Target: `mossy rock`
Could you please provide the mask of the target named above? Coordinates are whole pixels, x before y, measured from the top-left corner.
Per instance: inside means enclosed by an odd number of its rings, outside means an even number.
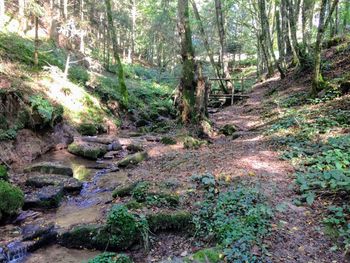
[[[23,205],[24,199],[24,195],[20,188],[14,186],[9,183],[2,180],[0,180],[0,222],[3,218],[4,217],[11,216],[17,213],[17,212]]]
[[[197,263],[217,263],[224,262],[223,255],[219,249],[215,248],[207,248],[209,249],[205,249],[197,251],[196,253],[185,258],[184,261],[186,263],[196,262]]]
[[[95,143],[78,142],[74,142],[68,146],[68,152],[72,153],[72,154],[80,156],[89,159],[96,160],[101,157],[102,157],[107,153],[108,147],[107,145]]]
[[[57,186],[49,185],[51,186],[46,186],[29,193],[25,195],[24,205],[23,209],[33,209],[31,208],[46,209],[56,208],[59,206],[63,196],[64,190],[63,186],[61,185]]]
[[[113,198],[121,197],[125,197],[126,196],[131,195],[132,191],[140,182],[138,180],[137,182],[131,183],[124,186],[121,186],[117,188],[113,191]]]
[[[62,175],[56,174],[31,174],[26,181],[26,185],[31,186],[38,188],[39,188],[51,185],[56,186],[63,186],[65,192],[79,192],[81,189],[83,185],[80,181],[74,178]]]
[[[204,140],[195,139],[195,138],[189,136],[184,139],[184,148],[187,149],[198,149],[203,146],[208,144],[208,142]]]
[[[131,259],[131,258],[124,254],[118,254],[109,252],[105,252],[101,254],[96,256],[95,258],[89,260],[88,263],[133,263],[133,261]]]
[[[8,181],[9,178],[7,170],[5,166],[1,165],[0,166],[0,180],[4,181]]]
[[[126,149],[130,152],[133,153],[142,152],[144,149],[143,145],[139,144],[129,144]]]
[[[98,130],[95,124],[91,123],[81,123],[77,128],[78,131],[81,135],[86,136],[92,136],[97,135],[98,131]]]
[[[128,156],[118,162],[117,165],[120,167],[127,167],[131,165],[135,165],[142,162],[143,161],[147,158],[148,158],[148,154],[145,150],[144,152],[139,152]]]
[[[175,140],[174,138],[165,136],[166,137],[162,137],[160,141],[162,144],[167,145],[173,145],[177,144],[176,138]]]
[[[167,231],[171,230],[174,231],[191,231],[193,228],[193,218],[192,214],[186,211],[178,211],[174,212],[163,212],[154,214],[150,214],[146,216],[149,226],[149,227],[152,232]]]
[[[71,230],[59,235],[58,239],[58,243],[63,246],[69,248],[79,248],[94,249],[98,249],[105,250],[108,243],[104,243],[103,240],[107,240],[108,238],[99,239],[100,233],[104,228],[104,225],[84,225],[75,227]]]
[[[59,163],[49,162],[39,162],[41,163],[36,163],[29,166],[24,169],[24,172],[28,173],[33,172],[35,172],[47,174],[55,174],[69,176],[73,176],[73,170],[71,167],[63,165]]]
[[[233,125],[227,124],[223,126],[220,130],[220,132],[226,136],[232,136],[237,130],[235,126]]]

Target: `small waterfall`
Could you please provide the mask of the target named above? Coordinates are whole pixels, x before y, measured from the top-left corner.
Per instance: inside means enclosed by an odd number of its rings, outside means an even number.
[[[28,253],[27,249],[28,247],[24,244],[22,242],[16,241],[16,242],[9,243],[5,249],[0,249],[0,256],[3,255],[1,256],[5,257],[5,262],[8,263],[16,263],[21,262]]]

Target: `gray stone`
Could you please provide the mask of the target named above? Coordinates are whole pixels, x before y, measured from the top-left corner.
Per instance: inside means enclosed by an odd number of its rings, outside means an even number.
[[[39,162],[41,163],[36,163],[29,166],[24,169],[24,172],[28,173],[33,172],[46,173],[53,174],[57,174],[69,176],[73,176],[73,171],[71,167],[67,166],[64,165],[60,163],[50,162]]]
[[[31,174],[26,181],[26,185],[35,187],[40,188],[42,187],[51,185],[56,186],[63,186],[64,190],[67,192],[79,192],[81,189],[83,185],[80,181],[74,178],[62,175],[50,174]]]
[[[35,208],[44,209],[53,208],[57,208],[60,204],[61,200],[63,196],[63,190],[64,192],[63,186],[47,186],[40,188],[32,192],[25,194],[25,199],[23,209],[27,210],[28,209]]]
[[[116,141],[112,142],[112,143],[108,145],[108,151],[119,151],[123,149],[121,144],[117,141]]]
[[[148,154],[145,150],[145,152],[139,152],[128,156],[123,159],[116,164],[120,167],[126,167],[130,165],[135,165],[143,161],[147,158],[148,158]]]
[[[107,145],[98,143],[93,143],[81,141],[76,141],[74,142],[68,146],[68,151],[73,154],[76,155],[89,159],[96,160],[101,157],[102,157],[107,153],[108,147]]]

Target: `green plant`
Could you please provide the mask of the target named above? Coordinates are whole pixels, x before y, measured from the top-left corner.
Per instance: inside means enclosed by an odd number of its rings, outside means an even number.
[[[263,197],[257,189],[238,185],[237,187],[226,192],[219,194],[215,199],[209,191],[208,198],[199,204],[199,209],[194,218],[197,236],[209,239],[215,238],[218,243],[223,247],[225,257],[228,262],[261,262],[262,258],[252,254],[251,250],[254,245],[262,249],[262,240],[269,232],[269,225],[272,214],[271,210],[266,203]]]
[[[187,149],[198,149],[204,145],[207,145],[207,141],[203,140],[196,139],[192,137],[188,136],[184,139],[184,148]]]
[[[5,166],[1,165],[0,166],[0,180],[7,181],[8,181],[9,178],[7,170]]]
[[[84,85],[88,82],[90,78],[89,74],[85,68],[78,66],[74,66],[69,68],[68,75],[69,80],[70,80],[74,83]]]
[[[118,247],[123,248],[127,248],[131,246],[137,239],[142,238],[145,248],[148,248],[149,241],[148,240],[148,223],[144,216],[138,216],[131,214],[125,206],[121,205],[115,205],[109,213],[107,217],[107,230],[110,234],[109,239],[113,248],[114,244]]]
[[[119,254],[108,252],[106,252],[99,255],[94,258],[89,260],[88,263],[132,263],[133,261],[127,255],[123,254]]]
[[[131,192],[132,197],[137,201],[139,202],[143,202],[146,201],[147,194],[149,190],[150,186],[149,182],[141,182],[136,185],[136,186]]]
[[[97,129],[95,125],[91,123],[81,123],[78,127],[77,129],[80,134],[84,136],[93,136],[97,134]]]
[[[349,222],[350,206],[346,204],[342,206],[332,206],[328,207],[328,216],[324,218],[323,223],[325,224],[326,228],[326,232],[334,238],[339,240],[346,250],[350,249],[350,224]]]
[[[4,218],[6,216],[10,216],[14,214],[23,206],[24,200],[24,195],[22,191],[19,188],[14,186],[7,182],[0,180],[0,201],[1,199],[0,206],[0,220]]]
[[[0,141],[13,140],[17,137],[17,130],[13,128],[6,130],[4,130],[0,129]]]
[[[210,249],[205,249],[197,251],[196,253],[186,258],[185,257],[185,262],[206,263],[218,263],[223,262],[223,257],[222,253],[219,249],[215,248],[208,248]]]
[[[173,139],[175,138],[164,136],[166,137],[162,137],[160,141],[161,141],[162,144],[167,145],[175,145],[177,143],[176,139]]]
[[[29,100],[31,104],[31,107],[33,111],[38,113],[42,120],[42,124],[40,125],[44,126],[48,124],[52,126],[55,122],[56,121],[61,119],[63,114],[63,107],[61,106],[54,106],[47,100],[41,96],[40,95],[30,96]]]

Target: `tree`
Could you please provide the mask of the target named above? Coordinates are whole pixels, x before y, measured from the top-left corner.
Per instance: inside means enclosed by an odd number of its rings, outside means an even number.
[[[321,59],[322,43],[325,31],[327,27],[330,22],[330,20],[335,9],[338,4],[339,0],[333,0],[331,7],[327,16],[326,15],[327,6],[327,2],[332,0],[322,0],[321,2],[321,6],[319,22],[318,28],[317,37],[314,50],[314,67],[312,87],[312,95],[316,95],[318,91],[322,88],[323,80],[323,78],[321,72]]]
[[[231,78],[228,66],[228,62],[226,58],[227,52],[226,52],[227,47],[225,30],[224,23],[224,16],[222,7],[221,2],[221,0],[215,0],[216,20],[216,22],[219,34],[220,46],[220,61],[223,73],[222,76],[226,81],[226,83],[227,87],[226,92],[231,89],[233,89],[233,85],[231,81]]]
[[[195,17],[198,23],[199,28],[201,37],[209,58],[211,64],[213,68],[217,78],[219,79],[220,87],[224,93],[228,92],[221,78],[220,69],[215,62],[213,53],[209,43],[207,35],[205,32],[201,17],[200,16],[195,0],[190,0],[190,1],[192,5]]]
[[[268,19],[266,14],[266,10],[265,1],[263,0],[259,0],[259,9],[260,15],[261,31],[262,31],[261,35],[262,39],[261,41],[264,43],[266,50],[267,55],[266,56],[270,57],[270,54],[277,68],[280,73],[281,78],[285,78],[285,73],[279,61],[277,61],[274,51],[270,32],[270,28]],[[272,68],[269,71],[269,75],[271,76],[273,72]],[[280,28],[280,25],[276,25],[279,26]]]
[[[189,9],[188,0],[178,0],[178,31],[180,38],[181,49],[182,67],[182,75],[179,88],[181,100],[179,106],[181,121],[186,124],[190,123],[191,121],[195,121],[196,116],[195,111],[195,89],[196,85],[195,76],[195,64],[194,51],[192,43],[192,35],[190,26],[189,15]]]
[[[5,22],[5,5],[4,0],[0,0],[0,28],[2,28],[4,26]]]
[[[123,65],[122,65],[120,57],[118,51],[117,38],[115,29],[113,19],[111,4],[110,0],[105,0],[106,9],[107,13],[108,27],[109,35],[110,33],[113,49],[113,54],[114,58],[117,63],[118,67],[118,76],[120,91],[123,97],[124,102],[127,106],[128,100],[128,92],[125,81]]]

